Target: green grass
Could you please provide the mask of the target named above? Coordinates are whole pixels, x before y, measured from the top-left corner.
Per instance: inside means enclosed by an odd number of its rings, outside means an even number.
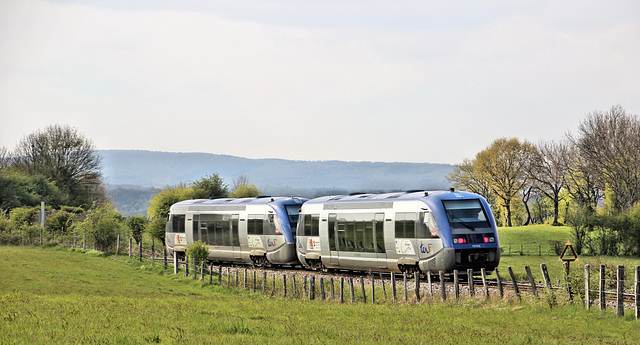
[[[0,247],[0,344],[23,343],[258,343],[395,343],[540,343],[631,344],[640,339],[640,322],[633,319],[630,312],[623,318],[616,318],[611,311],[586,311],[580,304],[552,307],[542,299],[519,303],[508,299],[487,301],[469,298],[449,302],[426,301],[420,304],[342,304],[331,302],[296,300],[288,298],[263,296],[259,293],[230,289],[165,273],[159,265],[152,269],[148,260],[141,264],[124,256],[117,257],[60,248],[19,247]]]

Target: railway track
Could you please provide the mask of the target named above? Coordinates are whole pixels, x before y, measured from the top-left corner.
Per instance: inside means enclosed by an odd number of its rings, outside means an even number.
[[[214,274],[221,272],[223,276],[240,274],[240,270],[257,271],[266,272],[269,277],[296,276],[302,277],[314,275],[317,282],[321,276],[326,282],[333,278],[336,283],[342,278],[346,280],[353,279],[357,281],[361,279],[364,285],[368,287],[373,286],[385,288],[391,286],[391,274],[395,275],[396,284],[404,286],[404,274],[384,272],[344,271],[335,270],[331,272],[315,271],[293,266],[285,267],[260,267],[244,264],[213,263],[205,269],[205,275],[209,275],[209,267]],[[472,282],[474,296],[511,296],[518,297],[539,295],[548,289],[545,284],[535,283],[533,287],[530,283],[519,282],[514,285],[512,280],[501,280],[500,285],[496,278],[488,278],[483,281],[481,278],[473,277]],[[465,276],[456,283],[453,275],[447,274],[441,282],[439,275],[431,276],[430,285],[428,277],[422,273],[419,279],[419,291],[422,296],[431,295],[430,297],[437,298],[442,295],[442,286],[444,286],[447,298],[456,298],[454,296],[470,296],[471,292],[468,280]],[[613,291],[604,291],[606,308],[614,308],[617,304],[617,293]],[[626,309],[634,309],[637,301],[634,293],[623,293],[623,302]],[[590,304],[596,308],[599,304],[599,291],[590,289]],[[407,291],[415,291],[415,277],[407,274]],[[551,289],[557,294],[568,294],[566,287],[562,285],[552,285]],[[572,291],[572,298],[576,301],[584,295],[584,288],[580,291]],[[185,261],[180,260],[177,264],[181,267],[185,267]]]

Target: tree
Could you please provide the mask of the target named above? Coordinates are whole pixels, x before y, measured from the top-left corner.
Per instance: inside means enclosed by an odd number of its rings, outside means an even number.
[[[630,115],[620,106],[614,106],[607,112],[596,111],[591,113],[580,123],[577,137],[568,136],[579,151],[581,156],[587,161],[590,166],[594,167],[602,178],[599,182],[601,191],[610,187],[614,197],[613,204],[617,210],[630,210],[635,203],[640,201],[640,121],[637,116]]]
[[[486,177],[480,170],[476,160],[464,159],[462,163],[455,166],[452,172],[445,177],[457,189],[468,191],[481,195],[487,200],[491,200],[491,189],[489,180]]]
[[[162,218],[157,218],[152,221],[147,227],[147,231],[152,237],[161,241],[164,248],[166,245],[165,231],[166,225],[166,219]]]
[[[4,147],[0,147],[0,172],[1,172],[7,168],[10,164],[11,160],[10,154],[7,148],[3,146]]]
[[[558,223],[559,206],[561,199],[561,192],[565,185],[565,179],[566,171],[564,162],[564,158],[569,150],[568,142],[541,142],[532,153],[527,170],[529,179],[535,181],[537,189],[541,194],[550,199],[553,205],[553,225],[557,227]]]
[[[513,198],[524,188],[527,183],[527,177],[525,173],[525,168],[529,161],[532,154],[535,150],[534,146],[526,141],[521,143],[517,138],[508,139],[501,138],[496,140],[485,149],[478,153],[475,158],[478,171],[482,178],[487,180],[492,191],[498,199],[502,201],[502,205],[506,211],[506,218],[507,226],[512,227],[511,214],[511,203]]]
[[[61,210],[53,212],[48,216],[46,221],[46,225],[51,231],[53,238],[56,232],[62,235],[69,230],[77,216],[76,214],[66,211]]]
[[[116,242],[118,234],[126,234],[126,228],[123,217],[119,214],[111,204],[105,203],[106,204],[95,205],[86,213],[86,217],[81,223],[77,223],[79,229],[92,239],[95,245],[96,249],[103,251],[109,250]]]
[[[104,201],[106,196],[101,173],[101,158],[96,152],[92,141],[86,138],[73,127],[58,125],[52,125],[43,130],[37,131],[22,138],[17,145],[13,153],[13,166],[22,171],[29,174],[40,174],[52,180],[67,197],[67,204],[89,208],[93,201]]]
[[[0,209],[11,209],[22,206],[35,206],[40,205],[41,201],[45,201],[46,204],[57,208],[63,202],[63,198],[62,194],[56,185],[48,179],[41,175],[31,175],[12,169],[8,169],[0,172]]]
[[[169,187],[155,194],[150,201],[149,207],[147,212],[149,219],[154,219],[158,218],[166,220],[172,205],[180,201],[190,199],[193,193],[191,189],[182,187]]]
[[[126,220],[125,224],[131,231],[132,236],[138,244],[142,242],[142,235],[146,228],[149,222],[147,218],[142,216],[132,216]]]
[[[228,193],[228,186],[224,182],[222,178],[217,174],[219,173],[215,173],[204,177],[194,182],[190,186],[193,191],[193,198],[200,199],[206,198],[223,197],[227,197]]]
[[[262,193],[259,188],[256,187],[255,184],[250,184],[248,179],[245,175],[241,175],[234,179],[234,183],[233,190],[229,193],[229,197],[234,198],[252,197],[256,197],[262,195]]]
[[[249,185],[243,184],[244,185],[239,185],[237,188],[230,192],[229,197],[234,198],[256,197],[262,195],[262,194],[261,190],[257,188],[254,184]]]

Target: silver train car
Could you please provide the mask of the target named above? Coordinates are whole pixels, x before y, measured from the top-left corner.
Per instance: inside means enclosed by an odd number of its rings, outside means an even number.
[[[281,265],[298,263],[295,247],[295,233],[301,206],[308,199],[288,197],[257,197],[253,198],[238,198],[198,199],[179,202],[171,206],[166,229],[166,243],[169,254],[184,258],[187,245],[199,240],[207,244],[209,248],[208,259],[212,261],[253,263],[260,265]]]
[[[470,268],[476,273],[484,268],[491,273],[500,262],[500,248],[496,224],[490,208],[485,199],[479,195],[466,192],[458,192],[453,190],[436,192],[414,191],[400,193],[329,196],[308,200],[302,207],[298,226],[297,243],[298,257],[303,266],[315,269],[338,269],[370,271],[435,273],[442,270],[449,274],[456,269],[464,273]]]

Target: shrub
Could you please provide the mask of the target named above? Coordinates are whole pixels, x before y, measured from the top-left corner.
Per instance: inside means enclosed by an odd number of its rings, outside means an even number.
[[[126,228],[123,223],[122,218],[113,207],[111,204],[103,204],[96,206],[96,205],[88,211],[86,217],[83,222],[79,223],[78,226],[89,238],[93,239],[95,245],[98,250],[106,251],[115,244],[118,234],[126,233]]]
[[[196,267],[200,267],[203,261],[207,260],[209,253],[208,246],[204,242],[200,241],[196,241],[187,246],[186,252],[186,256],[190,257],[194,262]]]

